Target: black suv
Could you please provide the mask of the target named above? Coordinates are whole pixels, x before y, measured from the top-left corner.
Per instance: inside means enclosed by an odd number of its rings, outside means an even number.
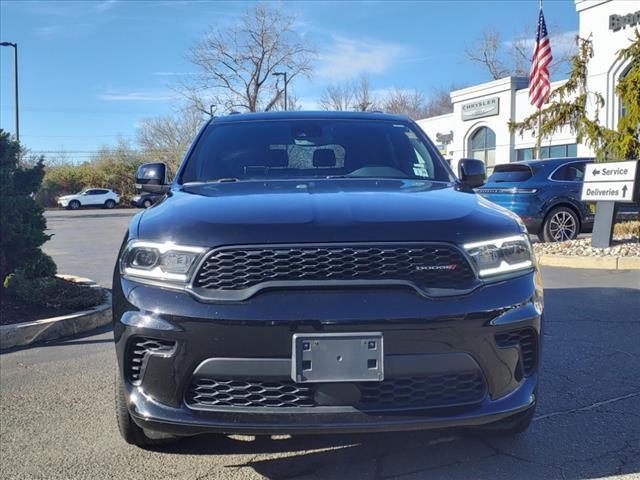
[[[165,201],[135,216],[123,241],[113,280],[113,321],[118,365],[116,398],[119,427],[125,441],[142,446],[199,433],[283,434],[406,430],[449,427],[479,427],[509,434],[526,430],[536,406],[543,300],[540,278],[524,224],[514,214],[480,197],[472,190],[484,181],[484,163],[471,159],[461,160],[458,180],[426,135],[408,118],[374,113],[292,113],[236,114],[213,119],[202,128],[171,184],[166,183],[166,167],[160,163],[142,165],[135,181],[144,191],[165,192]]]

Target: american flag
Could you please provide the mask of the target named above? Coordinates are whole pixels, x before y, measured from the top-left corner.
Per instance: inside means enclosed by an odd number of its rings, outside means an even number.
[[[532,60],[532,65],[529,84],[529,99],[530,103],[540,109],[550,95],[550,81],[549,66],[552,60],[551,46],[544,18],[543,12],[541,7],[539,17],[539,21],[537,29],[536,45]]]

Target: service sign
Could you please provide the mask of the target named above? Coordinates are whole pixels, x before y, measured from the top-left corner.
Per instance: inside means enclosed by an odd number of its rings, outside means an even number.
[[[633,182],[636,178],[636,176],[638,161],[625,161],[623,162],[599,163],[593,163],[586,165],[584,182],[617,181],[629,181]]]
[[[581,198],[582,201],[588,201],[593,202],[600,201],[633,202],[636,198],[636,182],[638,167],[638,161],[627,161],[623,162],[595,163],[586,165],[585,174]]]

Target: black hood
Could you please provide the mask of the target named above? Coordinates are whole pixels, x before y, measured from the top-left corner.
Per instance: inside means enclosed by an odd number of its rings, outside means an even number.
[[[252,181],[185,186],[182,190],[174,189],[166,200],[141,214],[138,226],[138,238],[145,240],[211,247],[238,244],[351,242],[410,242],[441,241],[463,243],[519,233],[520,229],[513,215],[473,193],[464,192],[449,184],[413,180],[330,179],[326,180],[298,180]]]

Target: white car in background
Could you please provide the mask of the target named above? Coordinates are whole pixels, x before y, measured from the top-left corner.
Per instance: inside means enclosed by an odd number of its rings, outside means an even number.
[[[101,206],[110,209],[114,208],[119,202],[120,198],[117,193],[109,189],[88,188],[76,194],[68,195],[59,197],[57,201],[58,205],[71,210],[75,210],[87,206]]]

